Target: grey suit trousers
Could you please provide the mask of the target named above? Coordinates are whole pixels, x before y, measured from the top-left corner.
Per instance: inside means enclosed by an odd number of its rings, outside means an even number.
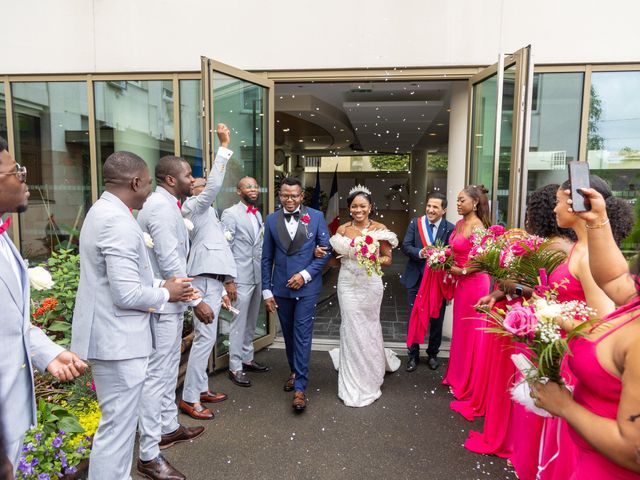
[[[221,305],[221,300],[224,287],[221,281],[210,278],[197,276],[191,284],[202,293],[203,300],[212,308],[216,319],[210,324],[206,325],[194,316],[194,323],[195,337],[190,350],[182,397],[185,402],[193,403],[200,402],[200,393],[208,391],[209,387],[207,371],[208,360],[216,341],[219,316]]]
[[[166,314],[151,314],[151,325],[155,349],[149,359],[149,363],[140,406],[140,418],[139,422],[140,438],[140,449],[139,456],[142,461],[154,460],[160,454],[159,445],[162,435],[174,432],[179,426],[175,392],[177,385],[181,352],[181,345],[184,313],[168,313]]]
[[[261,284],[237,284],[237,290],[238,298],[235,306],[240,312],[231,322],[229,337],[229,370],[234,372],[242,369],[242,363],[249,363],[254,359],[253,340],[261,303]]]
[[[98,399],[102,415],[97,431],[94,437],[90,457],[89,480],[124,480],[130,478],[139,404],[146,375],[148,360],[148,356],[134,359],[118,360],[94,360],[90,361]]]
[[[6,453],[8,458],[12,463],[14,475],[17,470],[20,458],[23,445],[24,435],[17,439],[12,442],[5,445]]]

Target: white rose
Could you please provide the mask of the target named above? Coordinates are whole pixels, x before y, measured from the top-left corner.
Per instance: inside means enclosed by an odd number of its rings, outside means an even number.
[[[150,234],[146,232],[143,232],[143,235],[145,244],[148,248],[152,248],[154,247],[154,243],[152,238]]]
[[[553,319],[560,316],[562,313],[562,306],[559,304],[549,304],[541,309],[536,311],[537,316],[541,319]]]
[[[367,245],[368,251],[371,254],[375,253],[377,249],[376,245],[373,243]]]
[[[233,236],[230,230],[226,229],[224,231],[224,236],[227,241],[230,242],[233,240]]]
[[[50,272],[42,267],[38,266],[39,267],[28,268],[28,276],[31,287],[36,290],[43,290],[51,288],[54,284]]]
[[[186,228],[188,232],[190,232],[194,229],[194,225],[189,219],[185,218],[183,219]]]

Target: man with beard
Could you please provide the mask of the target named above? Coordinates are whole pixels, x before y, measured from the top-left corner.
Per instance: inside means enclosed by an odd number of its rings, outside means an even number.
[[[242,200],[224,211],[221,218],[226,227],[237,268],[237,302],[235,306],[239,312],[231,322],[229,337],[229,377],[234,384],[244,387],[251,387],[251,382],[245,371],[258,372],[266,372],[270,369],[254,360],[253,341],[261,300],[261,266],[263,222],[257,206],[259,191],[259,185],[253,177],[244,177],[238,181],[236,193]]]
[[[17,164],[10,154],[6,140],[0,137],[0,273],[0,304],[3,310],[0,337],[3,352],[0,358],[0,395],[1,417],[0,428],[4,427],[3,437],[7,456],[15,471],[20,453],[25,432],[37,422],[36,405],[33,383],[33,366],[43,372],[47,370],[58,379],[66,381],[79,376],[87,366],[76,355],[63,349],[48,338],[44,332],[30,323],[30,293],[26,265],[6,232],[10,224],[11,216],[2,221],[1,217],[6,213],[27,211],[29,192],[26,182],[27,169]],[[0,463],[7,461],[0,457]]]
[[[184,313],[188,306],[203,303],[198,300],[191,302],[168,303],[163,310],[152,314],[151,322],[154,350],[150,357],[140,405],[140,417],[139,421],[140,441],[139,459],[137,465],[137,471],[151,479],[180,479],[185,477],[168,463],[159,452],[177,443],[193,439],[204,433],[204,426],[188,427],[179,424],[175,396],[179,367]],[[182,200],[191,195],[194,182],[189,163],[185,159],[174,156],[165,156],[160,159],[155,168],[156,190],[147,200],[138,216],[138,222],[143,231],[149,235],[150,257],[155,278],[167,280],[173,277],[187,278],[187,258],[189,246],[188,232],[181,212]]]
[[[220,145],[210,172],[207,179],[196,178],[192,195],[182,207],[182,215],[194,225],[190,235],[192,244],[187,267],[190,276],[194,277],[193,284],[203,295],[203,301],[193,309],[196,317],[194,321],[195,338],[191,347],[182,396],[179,406],[182,411],[194,418],[206,420],[215,418],[213,412],[201,404],[222,402],[227,399],[227,394],[210,392],[207,371],[208,361],[217,338],[218,317],[222,302],[227,309],[235,299],[235,287],[233,281],[236,276],[236,267],[232,253],[225,237],[224,225],[220,222],[216,210],[211,206],[222,186],[225,174],[226,166],[233,152],[228,149],[230,138],[229,129],[223,124],[218,124],[216,130]]]

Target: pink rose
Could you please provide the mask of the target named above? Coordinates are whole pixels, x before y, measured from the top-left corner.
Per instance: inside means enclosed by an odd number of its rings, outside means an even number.
[[[516,256],[520,256],[518,257],[524,256],[532,252],[532,247],[533,246],[529,245],[527,241],[522,241],[524,242],[519,242],[511,246],[511,252]]]
[[[538,323],[538,320],[531,307],[516,306],[506,314],[503,325],[506,330],[516,336],[521,337],[532,335],[535,333],[535,329]]]
[[[365,243],[368,244],[372,244],[373,242],[373,238],[371,236],[367,235],[366,235],[365,239]]]
[[[373,254],[369,256],[369,260],[373,261],[375,262],[377,258],[375,254],[374,256]]]
[[[368,253],[368,248],[365,243],[365,245],[362,246],[360,252],[363,256],[367,256],[369,252]]]
[[[352,239],[350,243],[350,246],[353,247],[354,247],[355,243],[355,239]]]
[[[447,256],[451,256],[452,252],[451,248],[450,247],[446,247],[444,251],[445,255]]]
[[[493,233],[494,236],[500,236],[504,234],[505,233],[505,229],[503,226],[499,225],[493,225],[489,227],[488,230]]]
[[[446,257],[444,255],[440,255],[439,257],[438,255],[438,262],[441,263],[445,263]]]
[[[310,218],[309,214],[305,213],[300,219],[301,222],[305,224],[308,224],[310,222]]]

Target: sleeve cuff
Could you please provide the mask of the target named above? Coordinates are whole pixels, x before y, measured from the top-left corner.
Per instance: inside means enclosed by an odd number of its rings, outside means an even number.
[[[273,293],[268,289],[262,291],[263,300],[266,300],[274,297]]]
[[[312,278],[310,274],[305,270],[303,270],[299,272],[300,274],[304,279],[306,284],[310,282]]]
[[[162,312],[164,309],[170,298],[170,294],[167,288],[161,287],[160,288],[161,292],[162,290],[163,296],[163,302],[159,309],[156,311]],[[164,281],[158,280],[158,285],[160,285],[160,283],[164,284]],[[154,280],[155,284],[156,280]]]
[[[225,147],[221,146],[220,146],[216,154],[216,157],[220,156],[226,160],[230,159],[233,153],[233,151]]]

